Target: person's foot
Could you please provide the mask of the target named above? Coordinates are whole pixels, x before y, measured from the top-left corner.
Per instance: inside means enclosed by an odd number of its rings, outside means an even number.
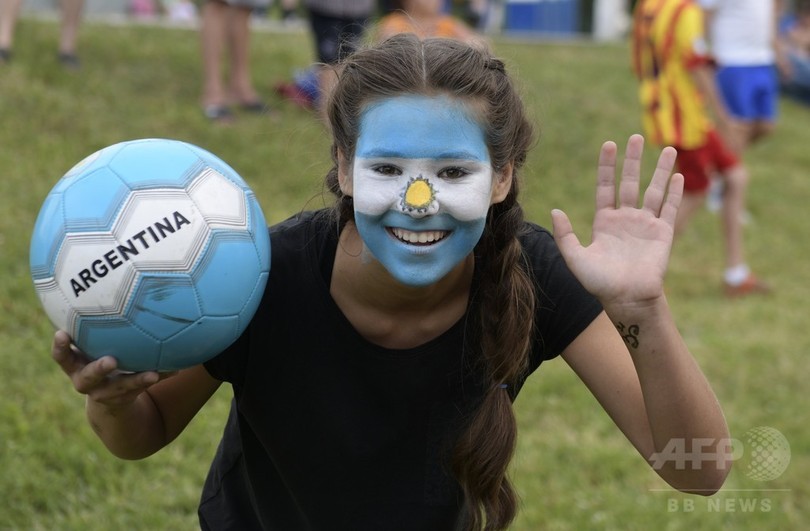
[[[235,118],[230,108],[224,105],[218,104],[205,105],[203,110],[205,117],[213,122],[223,124],[229,124],[234,122]]]
[[[12,56],[10,49],[4,48],[0,48],[0,64],[4,64],[8,63],[11,59],[11,54]]]
[[[239,108],[246,112],[258,114],[269,112],[269,107],[264,101],[260,100],[253,101],[239,102]]]
[[[245,107],[258,103],[262,103],[262,99],[257,91],[250,82],[233,82],[229,84],[224,100],[232,105],[240,107],[246,110]]]
[[[752,295],[761,294],[759,295],[770,293],[771,289],[770,286],[759,279],[751,273],[739,284],[732,284],[726,281],[724,283],[724,288],[726,296],[730,298],[738,298]]]
[[[71,70],[77,70],[81,67],[81,63],[78,57],[75,53],[63,52],[59,52],[58,56],[58,60],[61,65],[65,68]]]

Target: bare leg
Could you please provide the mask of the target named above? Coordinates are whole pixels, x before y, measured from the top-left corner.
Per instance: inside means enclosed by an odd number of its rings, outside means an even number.
[[[20,10],[22,0],[2,0],[0,3],[0,50],[10,51],[13,45],[14,33]]]
[[[750,145],[773,133],[775,126],[774,122],[766,121],[758,121],[753,123],[747,138],[747,145]]]
[[[59,50],[60,55],[68,55],[72,56],[76,54],[77,41],[84,3],[84,0],[62,0],[61,3],[62,14],[59,46]]]
[[[228,14],[227,38],[230,46],[230,96],[237,104],[254,104],[259,101],[259,97],[253,85],[250,64],[250,25],[251,9],[233,7]]]
[[[224,105],[226,96],[222,81],[221,63],[227,36],[227,18],[229,14],[229,7],[225,4],[218,1],[206,1],[202,8],[200,33],[201,37],[201,50],[203,66],[203,82],[202,103],[204,107]]]
[[[724,237],[726,249],[726,264],[728,268],[744,264],[742,216],[745,208],[745,201],[748,179],[748,173],[744,166],[738,165],[725,172],[723,176],[725,184],[725,189],[722,213],[722,218],[724,229]]]

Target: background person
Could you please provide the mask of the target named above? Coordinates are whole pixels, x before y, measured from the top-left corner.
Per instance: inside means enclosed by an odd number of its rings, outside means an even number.
[[[200,28],[201,50],[203,73],[202,105],[205,116],[214,122],[229,122],[234,119],[233,106],[252,113],[261,113],[266,111],[267,107],[258,94],[254,86],[250,61],[250,21],[253,10],[257,7],[268,4],[270,0],[206,0],[202,7]],[[228,58],[228,78],[227,85],[223,78],[223,65],[226,54]]]
[[[60,5],[61,11],[60,28],[57,58],[61,65],[69,69],[76,69],[80,67],[80,61],[77,55],[77,42],[84,4],[84,0],[61,0]],[[1,0],[0,5],[0,65],[11,60],[15,29],[19,17],[22,0]]]
[[[317,63],[296,75],[292,82],[284,82],[276,85],[275,90],[281,95],[300,106],[308,108],[318,108],[322,94],[329,89],[333,81],[326,66],[335,65],[350,54],[359,46],[364,35],[369,21],[376,11],[375,0],[303,0],[306,9],[315,46]]]
[[[482,38],[461,20],[443,11],[444,2],[440,0],[392,0],[391,5],[391,12],[385,15],[378,21],[373,29],[373,39],[379,42],[399,33],[413,33],[422,38],[431,37],[440,37],[456,39],[468,42],[473,42]]]
[[[777,44],[777,26],[782,4],[777,0],[699,0],[705,14],[711,54],[717,65],[717,82],[726,107],[735,119],[736,135],[736,145],[742,149],[773,132],[777,115],[779,90],[777,65],[783,64],[784,59]]]
[[[722,209],[723,236],[725,251],[724,289],[727,295],[734,297],[766,292],[770,289],[752,273],[745,260],[742,219],[745,208],[748,173],[737,154],[739,150],[728,146],[736,146],[736,131],[733,118],[729,116],[717,90],[714,73],[705,38],[703,13],[697,2],[676,0],[640,0],[635,7],[632,49],[634,71],[639,81],[639,95],[643,113],[643,123],[647,136],[659,146],[672,145],[678,150],[678,168],[685,178],[685,193],[675,228],[678,234],[684,230],[694,214],[704,204],[711,177],[717,173],[725,186]],[[712,115],[717,121],[717,127],[712,120]]]

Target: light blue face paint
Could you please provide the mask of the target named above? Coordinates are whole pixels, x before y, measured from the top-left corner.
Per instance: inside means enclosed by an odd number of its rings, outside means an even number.
[[[440,280],[470,254],[482,235],[491,199],[493,174],[483,130],[463,104],[448,97],[400,96],[373,103],[362,113],[353,169],[353,189],[356,225],[366,247],[398,282],[412,286],[427,286]]]
[[[413,228],[416,233],[427,230],[424,223],[413,223],[413,217],[391,211],[380,217],[371,217],[356,212],[355,222],[366,247],[396,280],[408,286],[423,287],[436,283],[471,253],[481,236],[485,223],[485,218],[469,222],[461,222],[447,215],[438,215],[432,225],[443,227],[441,231],[449,231],[449,235],[434,243],[419,244],[407,243],[394,237],[386,227]]]
[[[433,97],[419,96],[400,96],[371,103],[361,115],[359,136],[355,154],[355,158],[469,159],[489,164],[490,159],[483,129],[473,118],[465,105],[446,96]]]

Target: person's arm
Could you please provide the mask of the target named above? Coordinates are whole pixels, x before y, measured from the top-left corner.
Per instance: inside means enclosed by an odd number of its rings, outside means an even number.
[[[133,374],[117,373],[116,360],[108,356],[90,362],[71,345],[69,336],[60,330],[54,336],[52,356],[72,381],[77,391],[86,395],[86,414],[92,428],[112,454],[124,459],[139,459],[149,456],[167,445],[179,435],[199,410],[218,388],[221,382],[211,377],[203,366],[197,366],[174,373],[145,372]]]
[[[599,299],[605,311],[568,346],[562,355],[637,449],[670,485],[684,491],[711,494],[722,486],[731,464],[728,429],[718,401],[676,327],[663,290],[663,282],[674,233],[674,224],[683,189],[683,178],[680,174],[670,175],[677,155],[671,147],[663,151],[640,208],[637,204],[643,140],[638,134],[629,140],[618,192],[615,187],[616,145],[605,143],[600,154],[597,190],[597,206],[591,245],[584,247],[580,244],[567,217],[560,210],[553,213],[554,235],[568,266],[586,289]]]
[[[736,153],[740,153],[743,146],[743,135],[740,124],[729,113],[717,87],[715,67],[707,62],[690,67],[689,73],[698,90],[702,96],[715,120],[718,132],[726,145]]]
[[[681,17],[672,32],[679,43],[679,47],[690,51],[682,56],[683,66],[687,71],[713,118],[718,131],[726,146],[736,153],[740,153],[745,144],[746,131],[728,111],[717,84],[716,77],[717,66],[713,51],[718,43],[712,42],[712,26],[717,15],[717,6],[715,1],[704,0],[700,2],[701,9],[689,12]]]

